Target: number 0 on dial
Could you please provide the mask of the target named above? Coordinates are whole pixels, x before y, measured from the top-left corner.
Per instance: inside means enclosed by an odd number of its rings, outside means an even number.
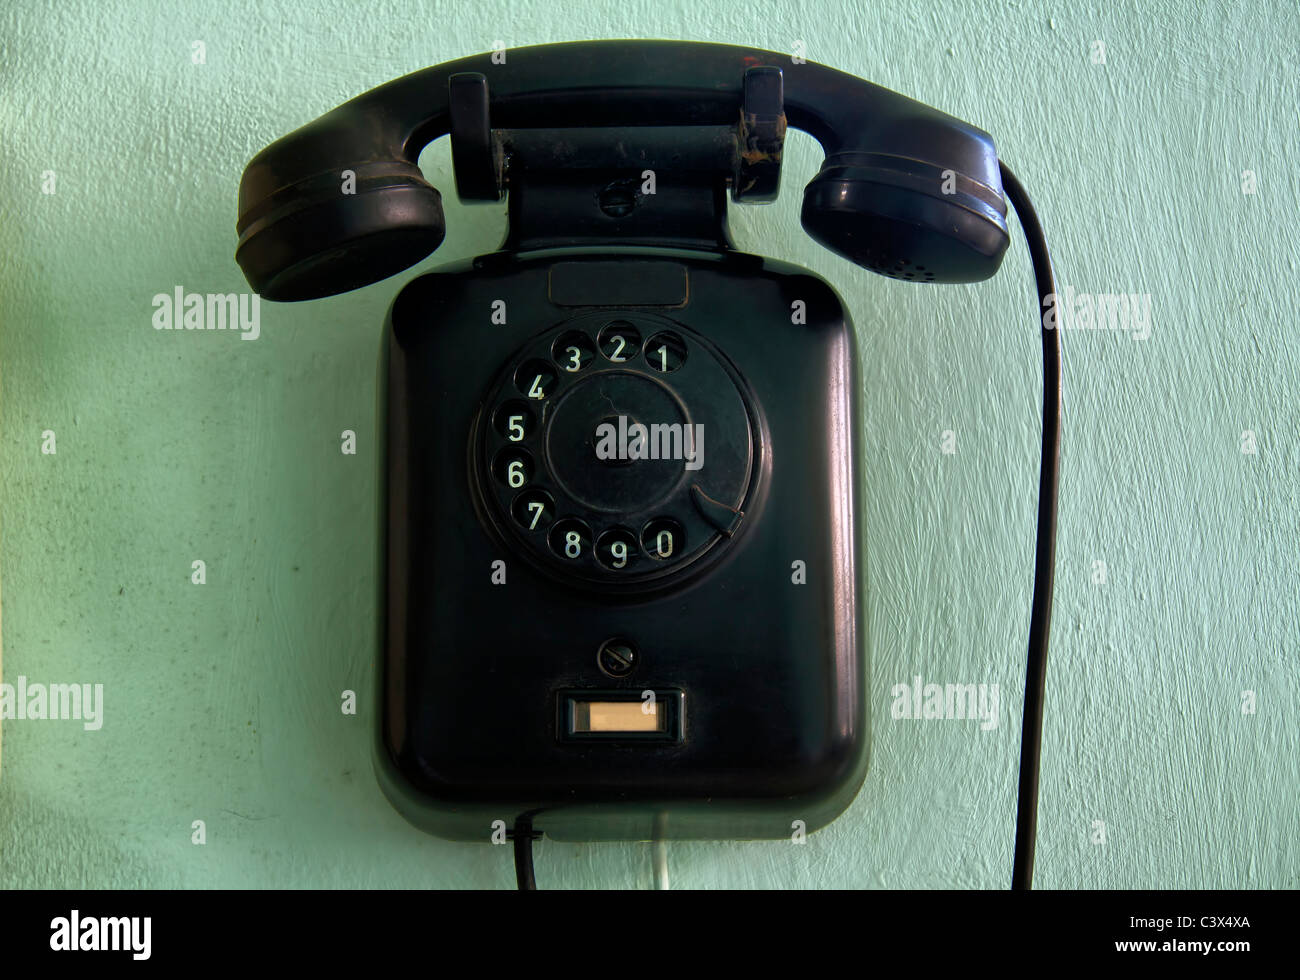
[[[661,517],[649,521],[642,530],[641,543],[646,553],[656,560],[665,561],[672,558],[685,547],[684,532],[680,524],[671,518]]]

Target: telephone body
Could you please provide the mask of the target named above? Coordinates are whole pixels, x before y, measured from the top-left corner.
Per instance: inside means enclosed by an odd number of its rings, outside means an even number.
[[[363,95],[267,147],[249,163],[241,184],[238,259],[252,287],[271,300],[309,300],[379,281],[427,257],[444,236],[440,198],[415,166],[421,147],[449,132],[458,194],[464,201],[508,201],[509,231],[500,251],[420,274],[397,293],[384,326],[380,405],[384,445],[376,768],[385,794],[412,823],[445,838],[477,842],[522,820],[556,840],[783,838],[826,825],[852,802],[869,764],[869,713],[860,504],[867,453],[861,439],[858,354],[849,315],[832,287],[808,270],[735,250],[727,234],[727,204],[775,200],[787,124],[813,133],[827,158],[804,192],[802,225],[819,243],[875,272],[918,283],[978,281],[995,273],[1007,246],[1006,205],[991,137],[966,123],[849,75],[772,52],[712,44],[611,40],[540,46],[470,57],[412,74]],[[345,170],[354,176],[353,194],[339,191]]]

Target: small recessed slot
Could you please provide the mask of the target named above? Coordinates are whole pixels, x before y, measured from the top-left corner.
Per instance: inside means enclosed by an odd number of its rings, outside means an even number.
[[[667,713],[658,710],[659,703],[618,701],[583,701],[575,700],[573,708],[573,731],[577,734],[600,732],[663,732]]]
[[[560,693],[560,735],[566,739],[647,739],[663,741],[679,741],[681,737],[682,696],[680,691],[570,691]]]

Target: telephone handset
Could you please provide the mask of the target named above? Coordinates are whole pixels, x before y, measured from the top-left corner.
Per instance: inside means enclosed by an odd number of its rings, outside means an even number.
[[[816,137],[827,157],[805,190],[801,221],[810,235],[837,254],[882,274],[939,282],[973,282],[994,275],[1009,242],[998,160],[990,136],[972,126],[884,88],[814,63],[792,63],[791,56],[722,45],[663,41],[608,41],[549,45],[510,50],[503,65],[486,53],[406,75],[350,101],[267,147],[246,168],[240,188],[237,259],[254,289],[269,299],[297,300],[332,295],[383,279],[427,257],[441,242],[445,231],[440,195],[417,170],[418,153],[433,139],[451,133],[457,187],[462,200],[499,201],[510,182],[506,131],[584,127],[726,127],[736,130],[730,191],[735,202],[765,202],[776,198],[782,139],[787,123]],[[356,173],[356,194],[340,194],[340,172]]]
[[[425,259],[444,239],[441,198],[416,166],[423,146],[449,133],[457,190],[462,201],[508,201],[509,231],[500,251],[416,277],[393,300],[384,333],[385,478],[377,772],[389,799],[415,824],[452,839],[487,840],[499,820],[522,842],[544,833],[560,839],[775,838],[825,825],[851,803],[867,770],[869,713],[857,504],[865,452],[859,430],[857,353],[850,321],[833,289],[812,272],[735,251],[726,229],[727,201],[764,204],[777,198],[787,124],[814,135],[827,156],[804,190],[801,224],[818,243],[874,272],[912,282],[975,282],[995,274],[1008,245],[1006,191],[1025,219],[1029,205],[982,130],[861,79],[770,51],[668,40],[553,44],[469,57],[411,74],[366,93],[270,145],[249,162],[240,185],[237,259],[252,287],[270,300],[318,299],[379,281]],[[1056,435],[1050,371],[1045,374],[1044,459],[1038,566],[1026,724],[1034,724],[1049,620]],[[1038,732],[1034,730],[1032,787],[1022,786],[1016,881],[1031,862]],[[1046,250],[1031,240],[1041,296],[1054,291]]]

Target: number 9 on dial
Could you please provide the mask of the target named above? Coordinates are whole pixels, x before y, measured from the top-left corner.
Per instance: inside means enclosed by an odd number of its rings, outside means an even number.
[[[597,558],[604,567],[615,570],[624,570],[636,559],[638,552],[638,542],[634,533],[624,528],[614,528],[603,533],[598,540],[596,547]]]

